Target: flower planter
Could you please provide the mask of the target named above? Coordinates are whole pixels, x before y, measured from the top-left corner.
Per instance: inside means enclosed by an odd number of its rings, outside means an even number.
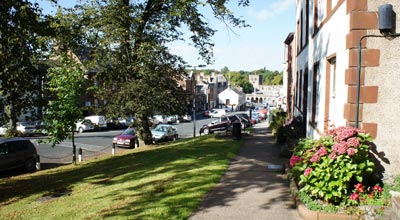
[[[301,217],[305,220],[355,220],[359,219],[358,217],[354,215],[350,215],[338,213],[328,213],[316,211],[309,210],[304,204],[300,203],[297,206],[297,210],[300,216]]]
[[[356,215],[352,215],[341,213],[330,213],[318,211],[314,211],[307,208],[300,200],[297,196],[298,189],[296,184],[290,176],[290,186],[292,197],[294,198],[297,209],[299,216],[304,220],[357,220],[361,219],[368,220],[400,220],[400,197],[397,198],[396,202],[393,202],[394,199],[392,199],[392,211],[387,206],[383,215],[374,217],[374,216],[367,215],[362,218]]]

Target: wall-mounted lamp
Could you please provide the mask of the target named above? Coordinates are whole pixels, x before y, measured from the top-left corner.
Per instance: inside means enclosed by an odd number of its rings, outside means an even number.
[[[394,11],[393,10],[393,6],[390,4],[384,4],[380,6],[379,5],[378,11],[379,25],[379,29],[382,35],[387,36],[388,36],[395,33],[396,25],[396,15]]]

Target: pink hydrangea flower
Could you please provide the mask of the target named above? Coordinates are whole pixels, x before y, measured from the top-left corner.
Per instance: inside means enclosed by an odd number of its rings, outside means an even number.
[[[349,156],[353,156],[355,153],[355,149],[353,148],[349,148],[347,149],[347,153]]]
[[[357,147],[358,147],[360,143],[359,142],[358,137],[351,137],[353,138],[349,138],[347,141],[348,146]]]
[[[354,137],[356,134],[357,136],[357,129],[356,129],[352,127],[346,127],[340,134],[340,138],[341,140],[345,140],[349,138]]]
[[[307,176],[314,170],[311,168],[306,168],[305,172],[304,170],[304,175]]]
[[[290,164],[292,167],[296,165],[296,163],[301,162],[302,162],[302,158],[298,156],[294,155],[290,158]]]
[[[343,154],[347,153],[347,151],[348,147],[346,142],[339,142],[341,143],[337,143],[332,146],[332,151],[335,152],[339,154]]]
[[[337,156],[335,152],[331,152],[328,157],[331,159],[335,159]]]
[[[321,147],[317,152],[319,155],[320,156],[324,156],[328,154],[328,153],[325,147]]]
[[[320,161],[320,157],[317,152],[316,154],[315,152],[315,155],[314,153],[310,159],[310,162],[319,162]]]

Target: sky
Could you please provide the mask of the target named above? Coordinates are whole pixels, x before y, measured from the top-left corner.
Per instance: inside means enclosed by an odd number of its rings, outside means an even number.
[[[295,14],[296,0],[250,0],[250,6],[242,7],[237,7],[237,0],[231,0],[229,4],[229,9],[233,12],[235,16],[243,19],[252,27],[244,28],[236,28],[230,29],[224,24],[213,19],[211,15],[206,12],[205,16],[210,23],[212,28],[218,30],[213,38],[214,42],[214,63],[207,65],[202,68],[220,70],[226,66],[231,71],[254,71],[260,69],[274,70],[282,71],[284,58],[284,41],[290,32],[294,32],[296,23]],[[197,50],[186,43],[181,42],[171,43],[171,51],[176,54],[182,56],[187,63],[192,66],[205,65],[205,62],[199,58]],[[33,0],[30,2],[38,2],[43,9],[44,13],[50,13],[55,10],[46,0]],[[59,4],[65,7],[72,7],[78,0],[59,0]]]

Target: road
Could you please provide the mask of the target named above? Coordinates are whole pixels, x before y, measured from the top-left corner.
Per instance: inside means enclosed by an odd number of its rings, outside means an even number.
[[[82,148],[82,158],[83,160],[105,154],[112,154],[112,138],[120,133],[124,130],[111,130],[107,131],[89,132],[75,134],[75,144],[77,148],[77,156],[79,153],[78,149]],[[32,137],[31,140],[37,146],[38,152],[41,157],[42,168],[54,167],[63,164],[67,164],[72,162],[72,141],[69,139],[53,147],[48,144],[40,143],[40,140],[47,137]],[[188,138],[193,137],[194,121],[175,124],[178,130],[179,138]],[[199,136],[199,131],[202,125],[207,124],[216,119],[214,118],[206,118],[202,116],[196,116],[196,128],[195,126],[196,136]],[[116,148],[116,151],[121,151],[128,150],[130,149]]]

